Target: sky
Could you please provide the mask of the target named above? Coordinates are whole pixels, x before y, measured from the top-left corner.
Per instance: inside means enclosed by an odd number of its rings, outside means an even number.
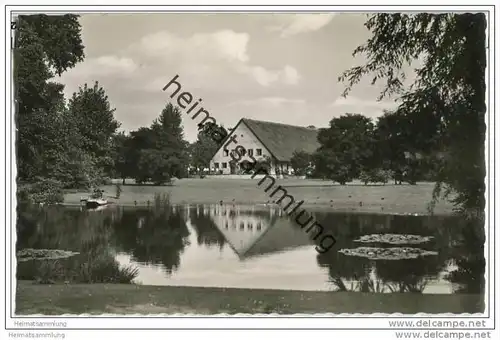
[[[371,85],[369,76],[355,87],[347,98],[340,97],[346,85],[338,81],[338,76],[345,70],[364,63],[364,56],[353,58],[352,51],[370,37],[370,33],[363,25],[366,20],[366,14],[314,14],[180,13],[138,14],[85,14],[80,17],[83,43],[85,47],[85,61],[63,74],[58,81],[66,85],[65,92],[67,99],[85,83],[91,84],[96,80],[105,89],[122,130],[128,131],[150,125],[169,101],[176,105],[176,97],[170,98],[171,90],[161,90],[176,74],[183,91],[189,91],[195,100],[202,99],[200,106],[209,111],[211,116],[227,128],[233,127],[242,117],[302,126],[326,127],[331,119],[346,113],[358,113],[374,118],[380,116],[384,110],[396,107],[393,100],[376,101],[382,85]],[[194,121],[183,110],[183,124],[186,140],[196,141],[198,121]]]

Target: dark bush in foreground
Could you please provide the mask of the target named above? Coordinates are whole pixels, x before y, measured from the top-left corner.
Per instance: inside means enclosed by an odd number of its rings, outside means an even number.
[[[20,184],[17,191],[17,197],[20,202],[29,202],[37,204],[52,204],[64,202],[63,185],[60,181],[44,178],[37,178],[36,182],[32,184]]]

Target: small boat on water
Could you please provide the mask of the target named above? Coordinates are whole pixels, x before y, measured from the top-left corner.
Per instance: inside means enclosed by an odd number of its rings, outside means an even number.
[[[104,206],[109,204],[107,200],[100,198],[101,199],[85,198],[81,198],[81,202],[85,202],[85,204],[86,208],[91,209],[93,209]]]

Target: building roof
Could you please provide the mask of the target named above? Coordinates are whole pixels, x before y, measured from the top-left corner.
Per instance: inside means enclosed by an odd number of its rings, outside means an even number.
[[[307,232],[296,225],[294,221],[284,216],[278,216],[275,209],[271,208],[275,213],[271,216],[268,210],[259,210],[253,211],[246,215],[246,211],[240,211],[239,217],[247,217],[261,218],[262,226],[261,231],[254,229],[249,233],[249,229],[242,230],[238,228],[233,230],[224,228],[224,221],[231,223],[229,217],[222,216],[210,215],[213,224],[220,232],[229,246],[238,256],[242,260],[265,254],[269,254],[278,252],[303,246],[314,245]]]
[[[293,222],[284,218],[279,218],[257,239],[242,254],[238,254],[242,259],[267,254],[273,253],[304,246],[309,246],[314,244],[305,230],[303,230]]]
[[[277,160],[282,161],[288,161],[292,158],[294,151],[304,151],[310,153],[315,152],[320,145],[317,140],[318,130],[313,128],[302,127],[284,124],[243,118],[238,124],[245,123],[252,132]]]

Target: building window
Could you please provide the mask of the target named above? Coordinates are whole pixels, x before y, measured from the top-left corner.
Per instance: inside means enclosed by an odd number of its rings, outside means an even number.
[[[227,163],[225,162],[222,163],[222,168],[225,168],[223,169],[227,168]]]
[[[219,163],[217,162],[215,163],[214,164],[215,168],[218,169],[219,167]]]
[[[240,148],[239,149],[239,155],[241,156],[245,156],[246,152],[246,149],[242,147]]]
[[[226,158],[229,154],[229,151],[228,150],[224,150],[224,155]]]
[[[262,154],[262,149],[256,149],[256,152],[257,156],[261,156]]]
[[[248,154],[250,157],[253,156],[253,149],[248,149],[247,152],[248,150]]]
[[[240,230],[244,230],[245,225],[244,222],[240,222]]]

